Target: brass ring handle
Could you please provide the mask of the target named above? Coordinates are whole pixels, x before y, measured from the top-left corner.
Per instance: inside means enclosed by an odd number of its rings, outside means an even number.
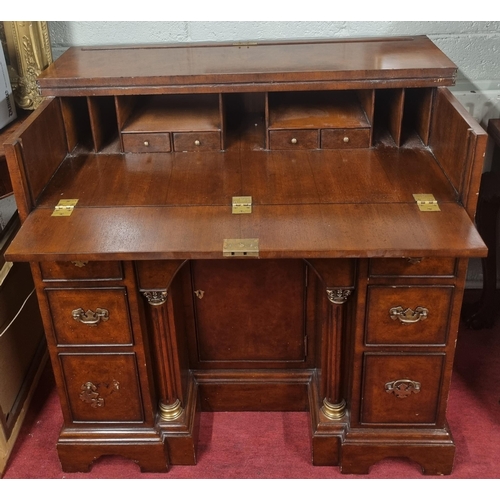
[[[95,312],[91,310],[84,311],[81,307],[72,311],[72,315],[73,319],[82,323],[89,326],[97,326],[100,321],[104,322],[109,320],[109,313],[107,309],[97,308]]]
[[[419,321],[427,319],[428,315],[428,309],[421,307],[417,307],[414,311],[410,308],[405,309],[400,306],[394,307],[389,310],[389,314],[392,320],[397,320],[404,324],[410,324],[419,322]]]

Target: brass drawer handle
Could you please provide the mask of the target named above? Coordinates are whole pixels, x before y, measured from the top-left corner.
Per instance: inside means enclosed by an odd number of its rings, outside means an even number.
[[[428,309],[421,307],[417,307],[414,311],[410,308],[405,309],[401,306],[390,308],[389,314],[392,320],[398,319],[401,323],[406,324],[410,324],[419,322],[419,321],[427,319],[428,315]]]
[[[202,143],[198,140],[195,140],[194,142],[195,146],[200,146],[201,144]]]
[[[97,326],[100,321],[104,322],[109,320],[109,313],[107,309],[97,308],[95,312],[89,310],[85,312],[81,307],[72,311],[72,315],[73,319],[82,323],[89,326]]]
[[[400,379],[398,380],[392,381],[385,383],[385,389],[387,393],[392,393],[398,398],[403,399],[407,397],[413,393],[419,393],[421,388],[421,384],[420,382],[407,379]]]
[[[420,263],[422,262],[423,258],[419,257],[421,258],[416,257],[418,258],[407,258],[407,262],[411,265],[421,264]]]
[[[298,142],[299,141],[295,138],[292,138],[290,142],[292,143],[290,144],[297,144]]]

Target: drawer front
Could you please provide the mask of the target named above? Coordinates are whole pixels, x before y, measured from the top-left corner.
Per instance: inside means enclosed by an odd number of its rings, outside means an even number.
[[[41,262],[40,265],[43,281],[79,281],[119,280],[123,279],[123,274],[122,267],[120,262],[75,261],[67,262]]]
[[[171,152],[170,133],[122,133],[123,146],[124,152],[140,153],[157,152]]]
[[[60,354],[59,358],[65,382],[66,393],[73,422],[143,422],[144,418],[135,353],[129,354],[107,354],[103,355],[87,354]]]
[[[177,152],[188,151],[215,151],[221,149],[221,141],[220,132],[216,131],[211,132],[191,132],[173,133],[174,150]]]
[[[361,424],[431,424],[436,422],[442,375],[445,358],[445,354],[405,355],[365,354],[364,363],[362,395]]]
[[[270,130],[269,132],[270,144],[270,149],[276,150],[297,149],[316,149],[319,147],[318,140],[318,130],[282,130],[284,131]]]
[[[51,311],[56,339],[58,345],[132,345],[133,341],[126,296],[125,288],[109,289],[46,289],[46,294]]]
[[[454,289],[452,286],[438,287],[374,286],[369,287],[365,339],[367,345],[388,344],[413,345],[418,344],[433,344],[444,345],[446,342],[451,303]]]
[[[364,148],[368,148],[370,145],[370,129],[367,128],[363,129],[325,129],[321,131],[321,148],[326,149],[337,149],[341,148],[345,149]]]
[[[374,276],[454,276],[455,272],[455,258],[426,258],[392,258],[372,259],[370,262],[370,275]]]

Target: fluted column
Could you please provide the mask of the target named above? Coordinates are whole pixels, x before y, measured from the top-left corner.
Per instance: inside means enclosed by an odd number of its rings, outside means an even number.
[[[150,306],[150,315],[152,328],[153,352],[156,368],[159,399],[159,409],[161,418],[168,421],[177,419],[183,412],[181,397],[180,375],[177,359],[177,345],[174,326],[171,322],[172,317],[171,306],[167,290],[142,290]]]
[[[345,413],[346,403],[341,394],[341,371],[342,349],[342,336],[344,320],[344,305],[352,291],[346,288],[327,288],[326,291],[330,306],[328,309],[327,322],[327,334],[324,343],[323,354],[322,381],[323,405],[321,409],[324,415],[331,420],[336,420],[342,418]]]

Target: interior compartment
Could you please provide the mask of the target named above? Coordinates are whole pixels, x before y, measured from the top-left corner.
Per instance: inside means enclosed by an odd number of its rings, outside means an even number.
[[[135,97],[126,96],[117,98],[117,112],[118,122],[122,136],[122,149],[128,151],[123,142],[124,134],[147,134],[170,133],[170,149],[164,148],[166,150],[185,150],[185,137],[176,134],[198,133],[202,134],[211,133],[209,149],[223,149],[223,117],[220,94],[203,94],[191,95],[151,95]],[[200,135],[199,139],[193,136],[193,150],[200,146],[203,148],[205,135]],[[183,148],[176,147],[176,137]],[[217,141],[213,140],[214,134],[218,137]]]
[[[373,99],[372,92],[360,92],[361,99],[356,91],[317,91],[268,93],[268,149],[302,148],[313,149],[326,146],[326,148],[353,147],[348,136],[345,130],[366,130],[368,139],[357,143],[363,145],[354,147],[369,147],[370,141],[369,131],[371,127],[371,118],[373,106]],[[305,130],[309,131],[314,130],[321,131],[320,135],[317,140],[303,132],[309,138],[306,144],[293,134],[284,138],[282,131],[293,131],[298,133]],[[333,140],[327,130],[343,130],[340,144]],[[320,140],[325,136],[325,144]]]

